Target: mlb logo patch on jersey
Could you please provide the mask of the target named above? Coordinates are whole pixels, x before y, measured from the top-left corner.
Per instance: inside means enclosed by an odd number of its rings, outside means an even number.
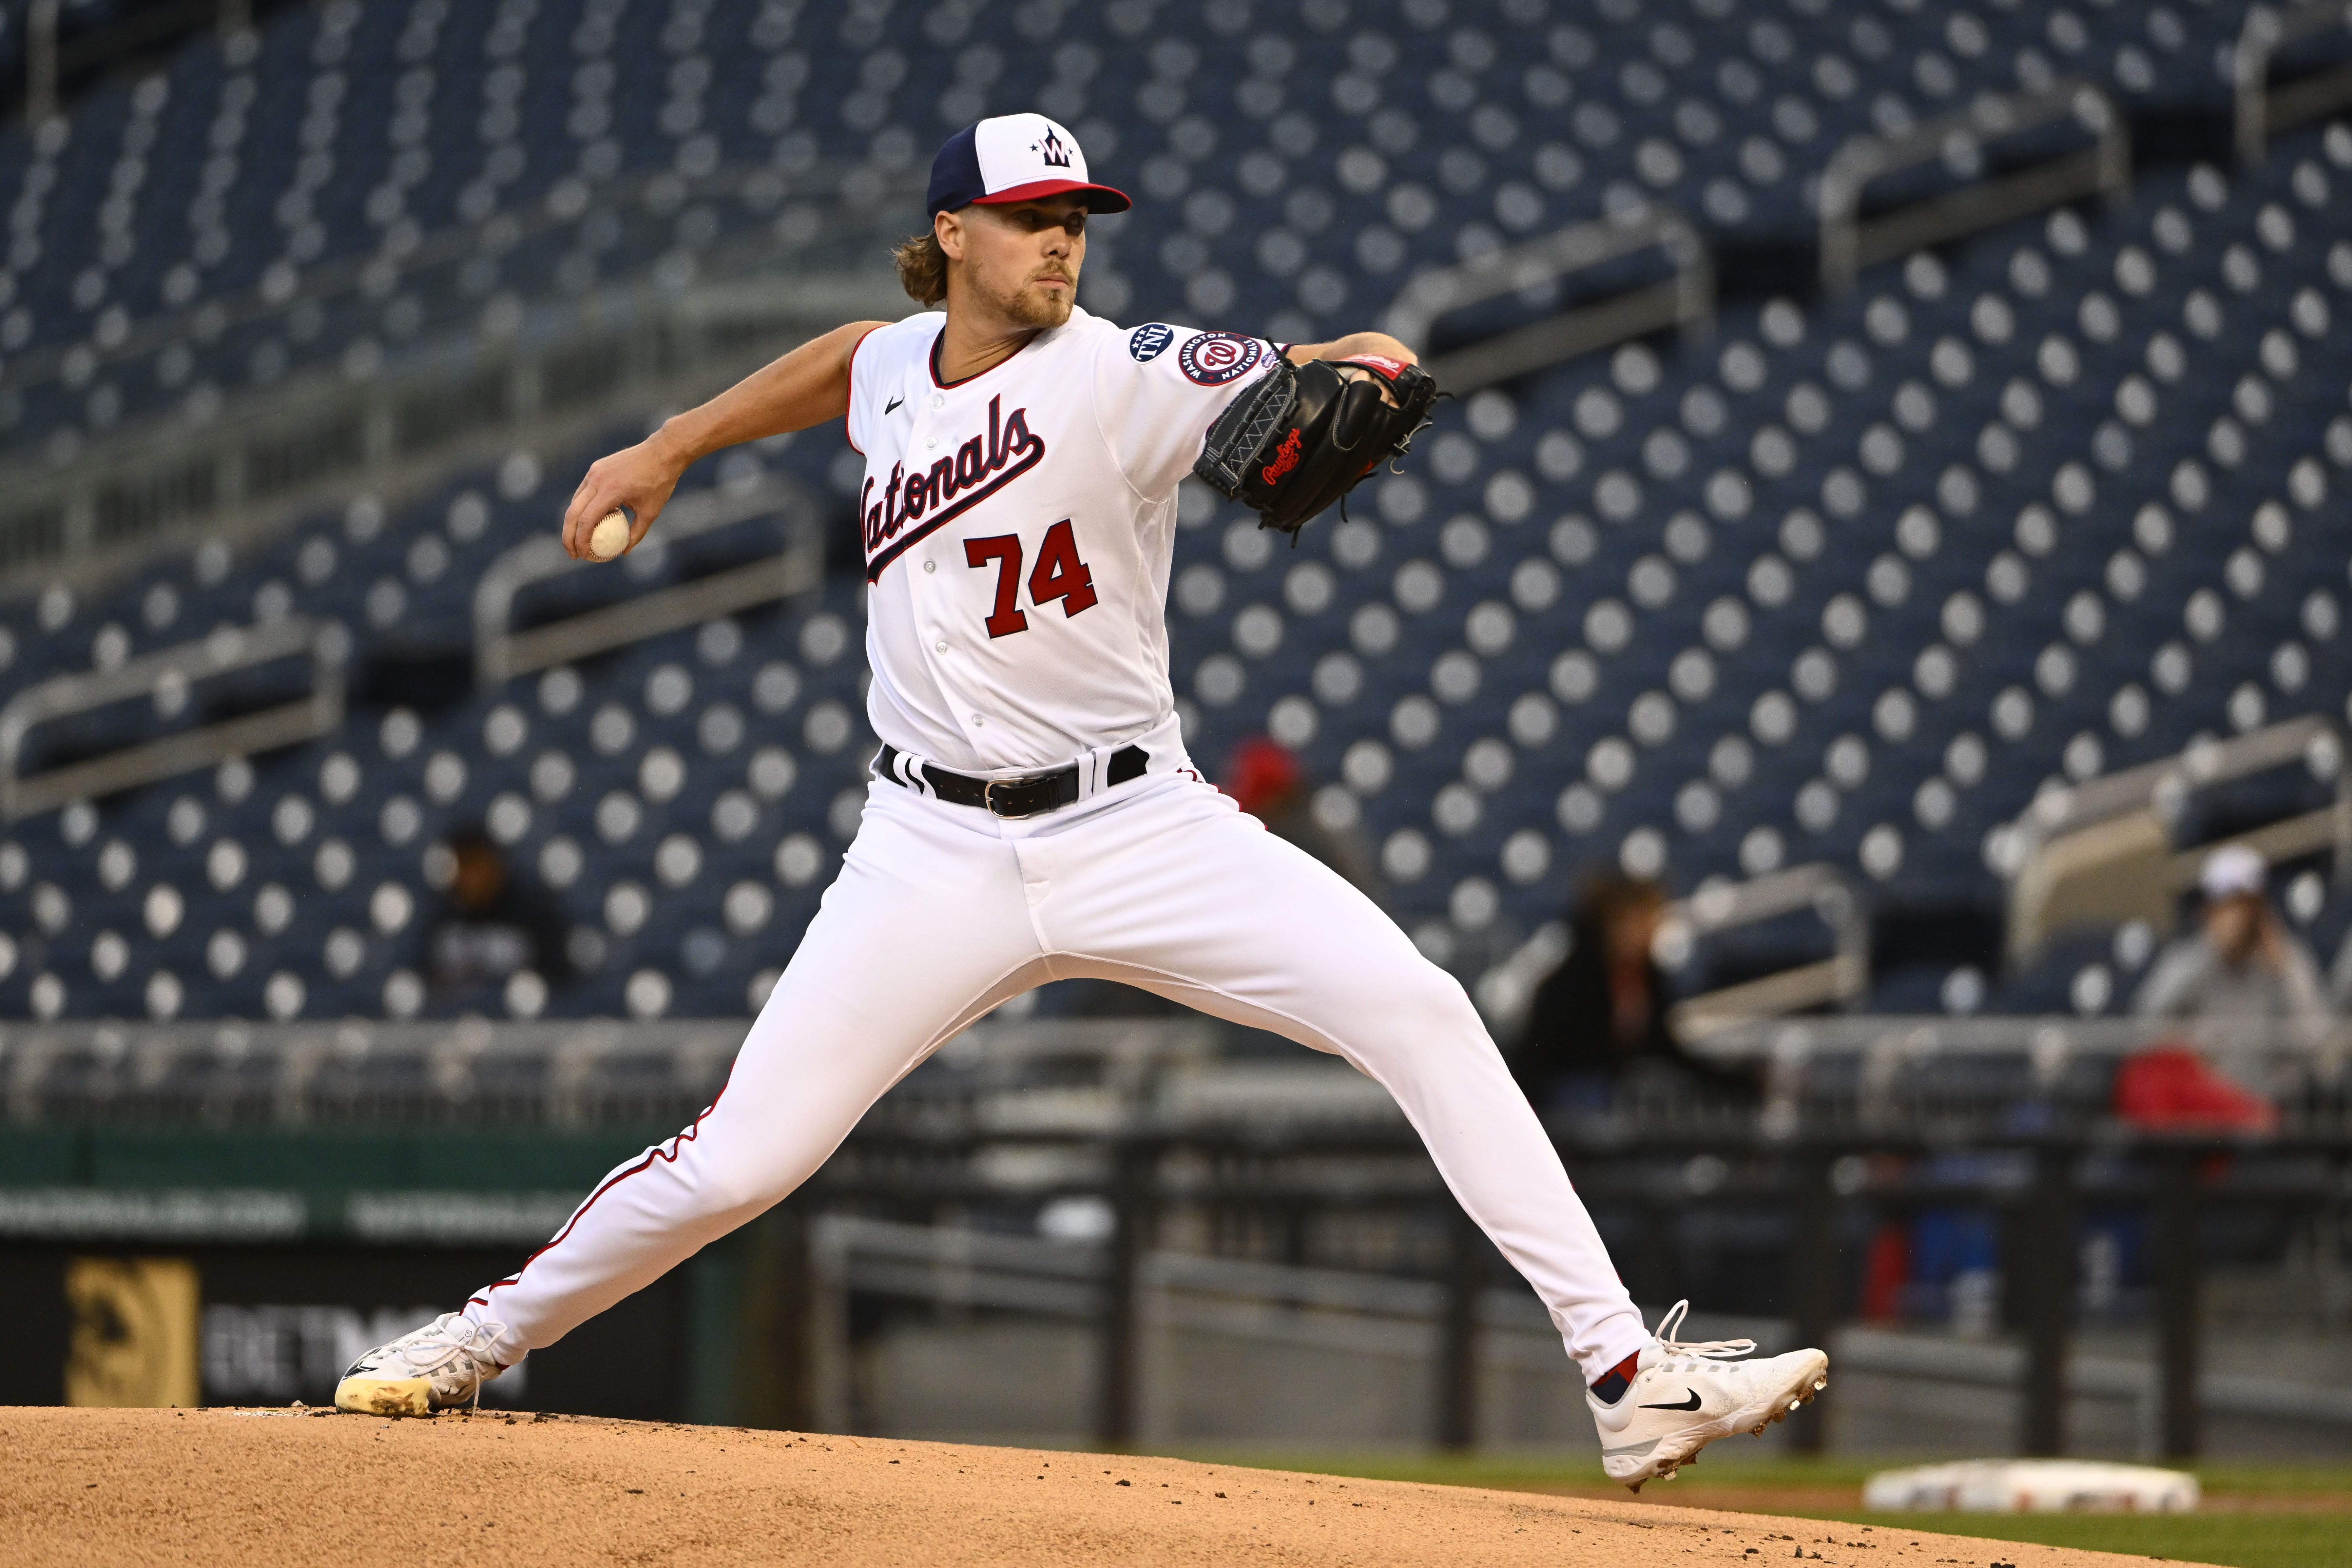
[[[1206,387],[1225,384],[1245,374],[1260,361],[1261,350],[1258,341],[1231,332],[1202,332],[1188,340],[1179,353],[1179,365],[1190,381]]]
[[[1139,327],[1130,334],[1129,343],[1130,355],[1139,363],[1148,363],[1163,352],[1174,340],[1175,331],[1168,325],[1154,322]]]

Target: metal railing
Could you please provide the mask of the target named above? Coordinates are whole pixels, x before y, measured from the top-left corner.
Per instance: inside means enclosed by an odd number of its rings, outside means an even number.
[[[488,1021],[450,1020],[182,1021],[165,1024],[108,1020],[0,1023],[0,1114],[18,1125],[109,1120],[264,1127],[350,1122],[541,1126],[683,1124],[719,1089],[749,1019]],[[2121,1061],[2150,1047],[2189,1041],[2242,1084],[2282,1103],[2284,1129],[2342,1130],[2352,1026],[2028,1016],[1918,1017],[1846,1015],[1727,1021],[1692,1047],[1715,1063],[1752,1069],[1762,1098],[1745,1109],[1636,1086],[1598,1109],[1568,1113],[1560,1126],[1575,1138],[1605,1145],[1664,1128],[1764,1142],[1859,1131],[1959,1138],[2006,1136],[2024,1105],[2034,1126],[2088,1138],[2110,1124],[2113,1074]],[[1230,1057],[1221,1027],[1202,1019],[988,1021],[955,1038],[869,1114],[868,1126],[958,1138],[1184,1136],[1224,1128],[1276,1139],[1303,1130],[1386,1134],[1408,1130],[1388,1093],[1347,1065],[1312,1055]]]
[[[271,750],[332,731],[343,722],[350,637],[341,623],[296,616],[246,628],[223,626],[198,639],[127,661],[115,668],[56,676],[26,689],[0,708],[0,820],[12,820],[209,765],[226,758]],[[134,743],[28,774],[23,771],[27,741],[38,728],[131,700],[152,698],[159,711],[186,707],[194,684],[257,668],[289,658],[307,658],[311,674],[309,696]]]
[[[717,1093],[749,1020],[589,1020],[488,1022],[468,1018],[435,1023],[351,1019],[285,1024],[236,1022],[0,1024],[0,1103],[16,1126],[96,1119],[296,1127],[316,1121],[492,1122],[562,1127],[610,1123],[685,1122]]]
[[[249,30],[254,21],[255,0],[152,0],[120,19],[68,37],[61,32],[62,0],[31,0],[24,9],[25,49],[24,113],[27,121],[37,125],[59,112],[63,79],[110,66],[211,26],[226,36]]]
[[[1387,312],[1383,329],[1427,357],[1438,322],[1445,317],[1481,303],[1557,289],[1583,273],[1649,252],[1659,252],[1672,270],[1667,279],[1604,297],[1429,358],[1428,369],[1447,391],[1468,392],[1667,327],[1687,327],[1707,318],[1715,306],[1715,277],[1712,258],[1695,226],[1670,208],[1653,205],[1630,217],[1584,223],[1475,261],[1423,273],[1407,285]]]
[[[2221,843],[2178,846],[2174,827],[2196,792],[2279,769],[2301,767],[2334,786],[2334,803],[2233,835],[2224,841],[2254,847],[2270,864],[2328,850],[2338,879],[2352,873],[2352,769],[2346,768],[2345,736],[2326,716],[2309,714],[2227,740],[2203,740],[2177,754],[2079,784],[2048,791],[2003,832],[2009,890],[2008,931],[2012,959],[2028,960],[2063,925],[2146,920],[2158,933],[2170,930],[2177,895],[2195,885],[2201,863]]]
[[[519,630],[513,624],[515,601],[525,589],[605,563],[572,559],[552,533],[541,533],[503,552],[484,571],[476,590],[473,607],[477,680],[485,685],[581,658],[762,604],[814,591],[824,583],[824,542],[816,507],[801,486],[782,477],[765,476],[745,490],[709,489],[678,499],[660,513],[657,531],[639,550],[666,549],[730,525],[772,516],[782,530],[782,549],[698,578],[629,596],[599,607]]]
[[[2250,7],[2229,60],[2233,89],[2234,149],[2242,163],[2257,163],[2265,156],[2269,139],[2279,132],[2319,118],[2352,103],[2352,61],[2340,62],[2288,81],[2273,83],[2271,73],[2277,55],[2293,46],[2336,30],[2352,44],[2352,6],[2342,0],[2318,0],[2315,3],[2282,8],[2260,5]]]
[[[150,552],[161,542],[205,531],[247,536],[362,487],[394,502],[459,462],[575,437],[621,415],[742,374],[806,337],[857,317],[906,307],[869,279],[797,279],[788,289],[761,283],[716,286],[621,309],[612,300],[582,307],[568,329],[524,337],[478,340],[453,355],[423,355],[355,384],[338,370],[321,369],[251,397],[201,430],[171,424],[86,449],[68,469],[29,465],[0,473],[0,571],[21,581],[74,567],[89,572]]]
[[[808,337],[854,319],[897,319],[913,309],[885,264],[883,241],[919,216],[908,189],[827,164],[790,184],[766,170],[728,166],[691,180],[669,171],[590,185],[574,178],[539,203],[299,271],[275,268],[251,289],[138,321],[103,350],[92,342],[53,345],[12,357],[0,387],[24,402],[50,401],[133,372],[151,376],[164,354],[235,332],[291,341],[298,322],[404,297],[436,307],[411,345],[388,350],[363,333],[364,361],[323,361],[202,411],[152,415],[72,445],[69,464],[24,450],[0,468],[0,592],[65,575],[105,576],[170,543],[205,533],[251,538],[364,488],[392,504],[441,479],[450,465],[578,438],[604,423],[704,395]],[[554,255],[567,236],[617,210],[641,209],[658,225],[689,205],[781,218],[725,224],[709,242],[642,256],[631,276],[582,294],[565,289]],[[467,268],[541,252],[551,277],[483,299]]]
[[[2070,1065],[2109,1061],[2147,1039],[2140,1026],[2046,1019],[1823,1019],[1752,1025],[1708,1042],[1710,1055],[1769,1062],[1779,1084],[1797,1084],[1800,1115],[1564,1117],[1549,1125],[1580,1191],[1602,1221],[1661,1239],[1619,1259],[1640,1300],[1689,1293],[1669,1237],[1684,1215],[1719,1212],[1772,1228],[1790,1342],[1854,1342],[1858,1365],[2013,1389],[2022,1451],[2063,1452],[2070,1391],[2137,1398],[2161,1453],[2195,1454],[2208,1407],[2226,1413],[2264,1392],[2209,1373],[2201,1361],[2210,1214],[2286,1215],[2340,1270],[2344,1216],[2352,1213],[2352,1124],[2339,1100],[2264,1136],[2137,1131],[2106,1118],[2020,1115],[2061,1099]],[[958,1038],[874,1109],[824,1168],[756,1233],[799,1328],[775,1348],[796,1399],[785,1424],[843,1418],[841,1321],[849,1292],[914,1295],[971,1310],[1045,1313],[1095,1336],[1094,1438],[1116,1447],[1144,1431],[1147,1342],[1171,1292],[1382,1318],[1421,1347],[1433,1379],[1429,1436],[1459,1447],[1483,1430],[1479,1392],[1509,1277],[1454,1205],[1409,1125],[1343,1063],[1234,1061],[1218,1056],[1214,1026],[1192,1021],[988,1023]],[[11,1025],[0,1029],[0,1075],[16,1126],[163,1136],[185,1154],[190,1115],[225,1150],[262,1126],[334,1125],[357,1116],[426,1129],[466,1123],[686,1116],[721,1082],[743,1021],[491,1024],[476,1018],[443,1024]],[[519,1243],[564,1213],[563,1194],[257,1189],[248,1182],[166,1188],[0,1188],[0,1234],[47,1243]],[[1840,1255],[1889,1219],[1958,1207],[1998,1215],[2009,1350],[1945,1353],[1833,1337],[1849,1313]],[[2138,1213],[2149,1237],[2156,1356],[2146,1372],[2075,1364],[2079,1215]],[[1193,1233],[1303,1237],[1318,1215],[1421,1237],[1403,1277],[1370,1279],[1168,1249],[1162,1225],[1187,1215]],[[1958,1119],[1921,1108],[1874,1123],[1843,1114],[1832,1080],[1868,1065],[1904,1070],[2021,1063],[1992,1113]],[[930,1229],[940,1213],[1026,1215],[1070,1198],[1091,1205],[1090,1239],[1057,1246],[960,1226]],[[2326,1077],[2321,1053],[2282,1033],[2244,1029],[2224,1046],[2231,1066],[2301,1064],[2306,1084]],[[1315,1072],[1325,1093],[1197,1092],[1219,1073]],[[1793,1427],[1800,1448],[1823,1440],[1816,1415]],[[2341,1399],[2310,1416],[2336,1421]]]
[[[1828,864],[1787,868],[1745,881],[1705,886],[1670,906],[1656,944],[1667,959],[1687,960],[1693,945],[1706,938],[1796,913],[1815,913],[1829,930],[1834,944],[1832,956],[1687,998],[1675,1005],[1669,1018],[1678,1038],[1696,1042],[1756,1019],[1775,1017],[1829,1005],[1844,1006],[1865,993],[1869,983],[1869,927],[1860,901],[1845,874]],[[1670,973],[1683,963],[1668,962]]]
[[[1924,121],[1898,135],[1856,137],[1842,146],[1821,174],[1819,190],[1821,278],[1831,292],[1850,290],[1861,268],[2082,196],[2120,193],[2130,180],[2128,132],[2123,117],[2096,86],[2071,79],[2035,91],[2006,97],[1984,96],[1962,110]],[[1984,177],[1991,145],[2039,131],[2070,125],[2095,138],[2090,147],[2042,159],[2012,172]],[[1876,216],[1864,216],[1864,195],[1878,181],[1937,163],[1966,183],[1958,188]]]

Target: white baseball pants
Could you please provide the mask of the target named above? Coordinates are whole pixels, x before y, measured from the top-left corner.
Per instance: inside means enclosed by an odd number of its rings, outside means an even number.
[[[815,1173],[877,1099],[950,1038],[1002,1003],[1050,980],[1087,976],[1125,982],[1213,1015],[1340,1056],[1392,1093],[1464,1209],[1533,1285],[1589,1383],[1647,1343],[1649,1336],[1556,1153],[1458,982],[1423,958],[1393,922],[1351,885],[1190,775],[1156,772],[1038,818],[1008,820],[876,780],[842,869],[747,1037],[719,1098],[684,1132],[616,1169],[521,1271],[474,1296],[466,1313],[504,1325],[518,1350],[545,1345],[780,1201]]]

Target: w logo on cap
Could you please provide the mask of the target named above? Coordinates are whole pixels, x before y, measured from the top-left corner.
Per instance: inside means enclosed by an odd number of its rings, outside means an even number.
[[[1112,187],[1090,183],[1086,176],[1087,158],[1080,145],[1068,132],[1042,114],[1023,113],[982,119],[948,139],[934,160],[926,202],[932,214],[954,211],[970,204],[1024,202],[1066,195],[1077,195],[1087,211],[1102,214],[1128,210],[1128,197]]]

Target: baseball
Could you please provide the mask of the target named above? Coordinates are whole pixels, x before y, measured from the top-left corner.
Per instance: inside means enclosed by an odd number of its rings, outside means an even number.
[[[1192,765],[1170,680],[1165,606],[1176,542],[1168,520],[1181,484],[1196,473],[1232,500],[1288,479],[1274,525],[1294,530],[1365,474],[1370,455],[1401,456],[1434,388],[1404,342],[1370,330],[1297,348],[1402,393],[1394,419],[1353,395],[1307,414],[1270,339],[1155,321],[1127,329],[1072,307],[1087,213],[1126,211],[1127,195],[1092,182],[1074,136],[1043,114],[985,118],[953,135],[933,163],[929,199],[935,215],[999,203],[1010,216],[966,229],[976,261],[940,254],[945,268],[1000,267],[1031,280],[1018,299],[958,287],[946,314],[844,326],[684,416],[677,437],[609,464],[586,493],[667,495],[643,479],[674,454],[839,422],[860,476],[842,542],[862,549],[871,759],[849,862],[827,891],[737,1057],[730,1089],[686,1131],[613,1173],[549,1245],[456,1310],[357,1358],[336,1384],[340,1410],[417,1416],[472,1405],[482,1384],[786,1194],[820,1167],[910,1063],[963,1026],[975,996],[1006,997],[1046,978],[1064,952],[1152,977],[1160,992],[1279,1013],[1289,1036],[1318,1049],[1339,1042],[1369,1078],[1405,1093],[1465,1215],[1496,1237],[1559,1326],[1608,1477],[1637,1491],[1733,1432],[1760,1433],[1825,1387],[1829,1358],[1816,1348],[1756,1357],[1752,1340],[1679,1341],[1686,1301],[1648,1328],[1549,1138],[1460,984],[1339,870],[1279,837]],[[682,630],[672,605],[643,600],[574,641],[593,647]],[[622,555],[643,518],[617,506],[571,542],[600,563]],[[1270,740],[1260,805],[1299,793],[1299,766]],[[777,649],[839,647],[813,620],[761,629]],[[717,577],[666,596],[716,615]],[[628,710],[615,703],[593,725],[629,747]],[[674,663],[646,679],[648,700],[687,679]]]
[[[591,557],[599,562],[608,562],[621,555],[629,545],[633,521],[625,507],[609,512],[594,525],[588,539],[588,551]]]

